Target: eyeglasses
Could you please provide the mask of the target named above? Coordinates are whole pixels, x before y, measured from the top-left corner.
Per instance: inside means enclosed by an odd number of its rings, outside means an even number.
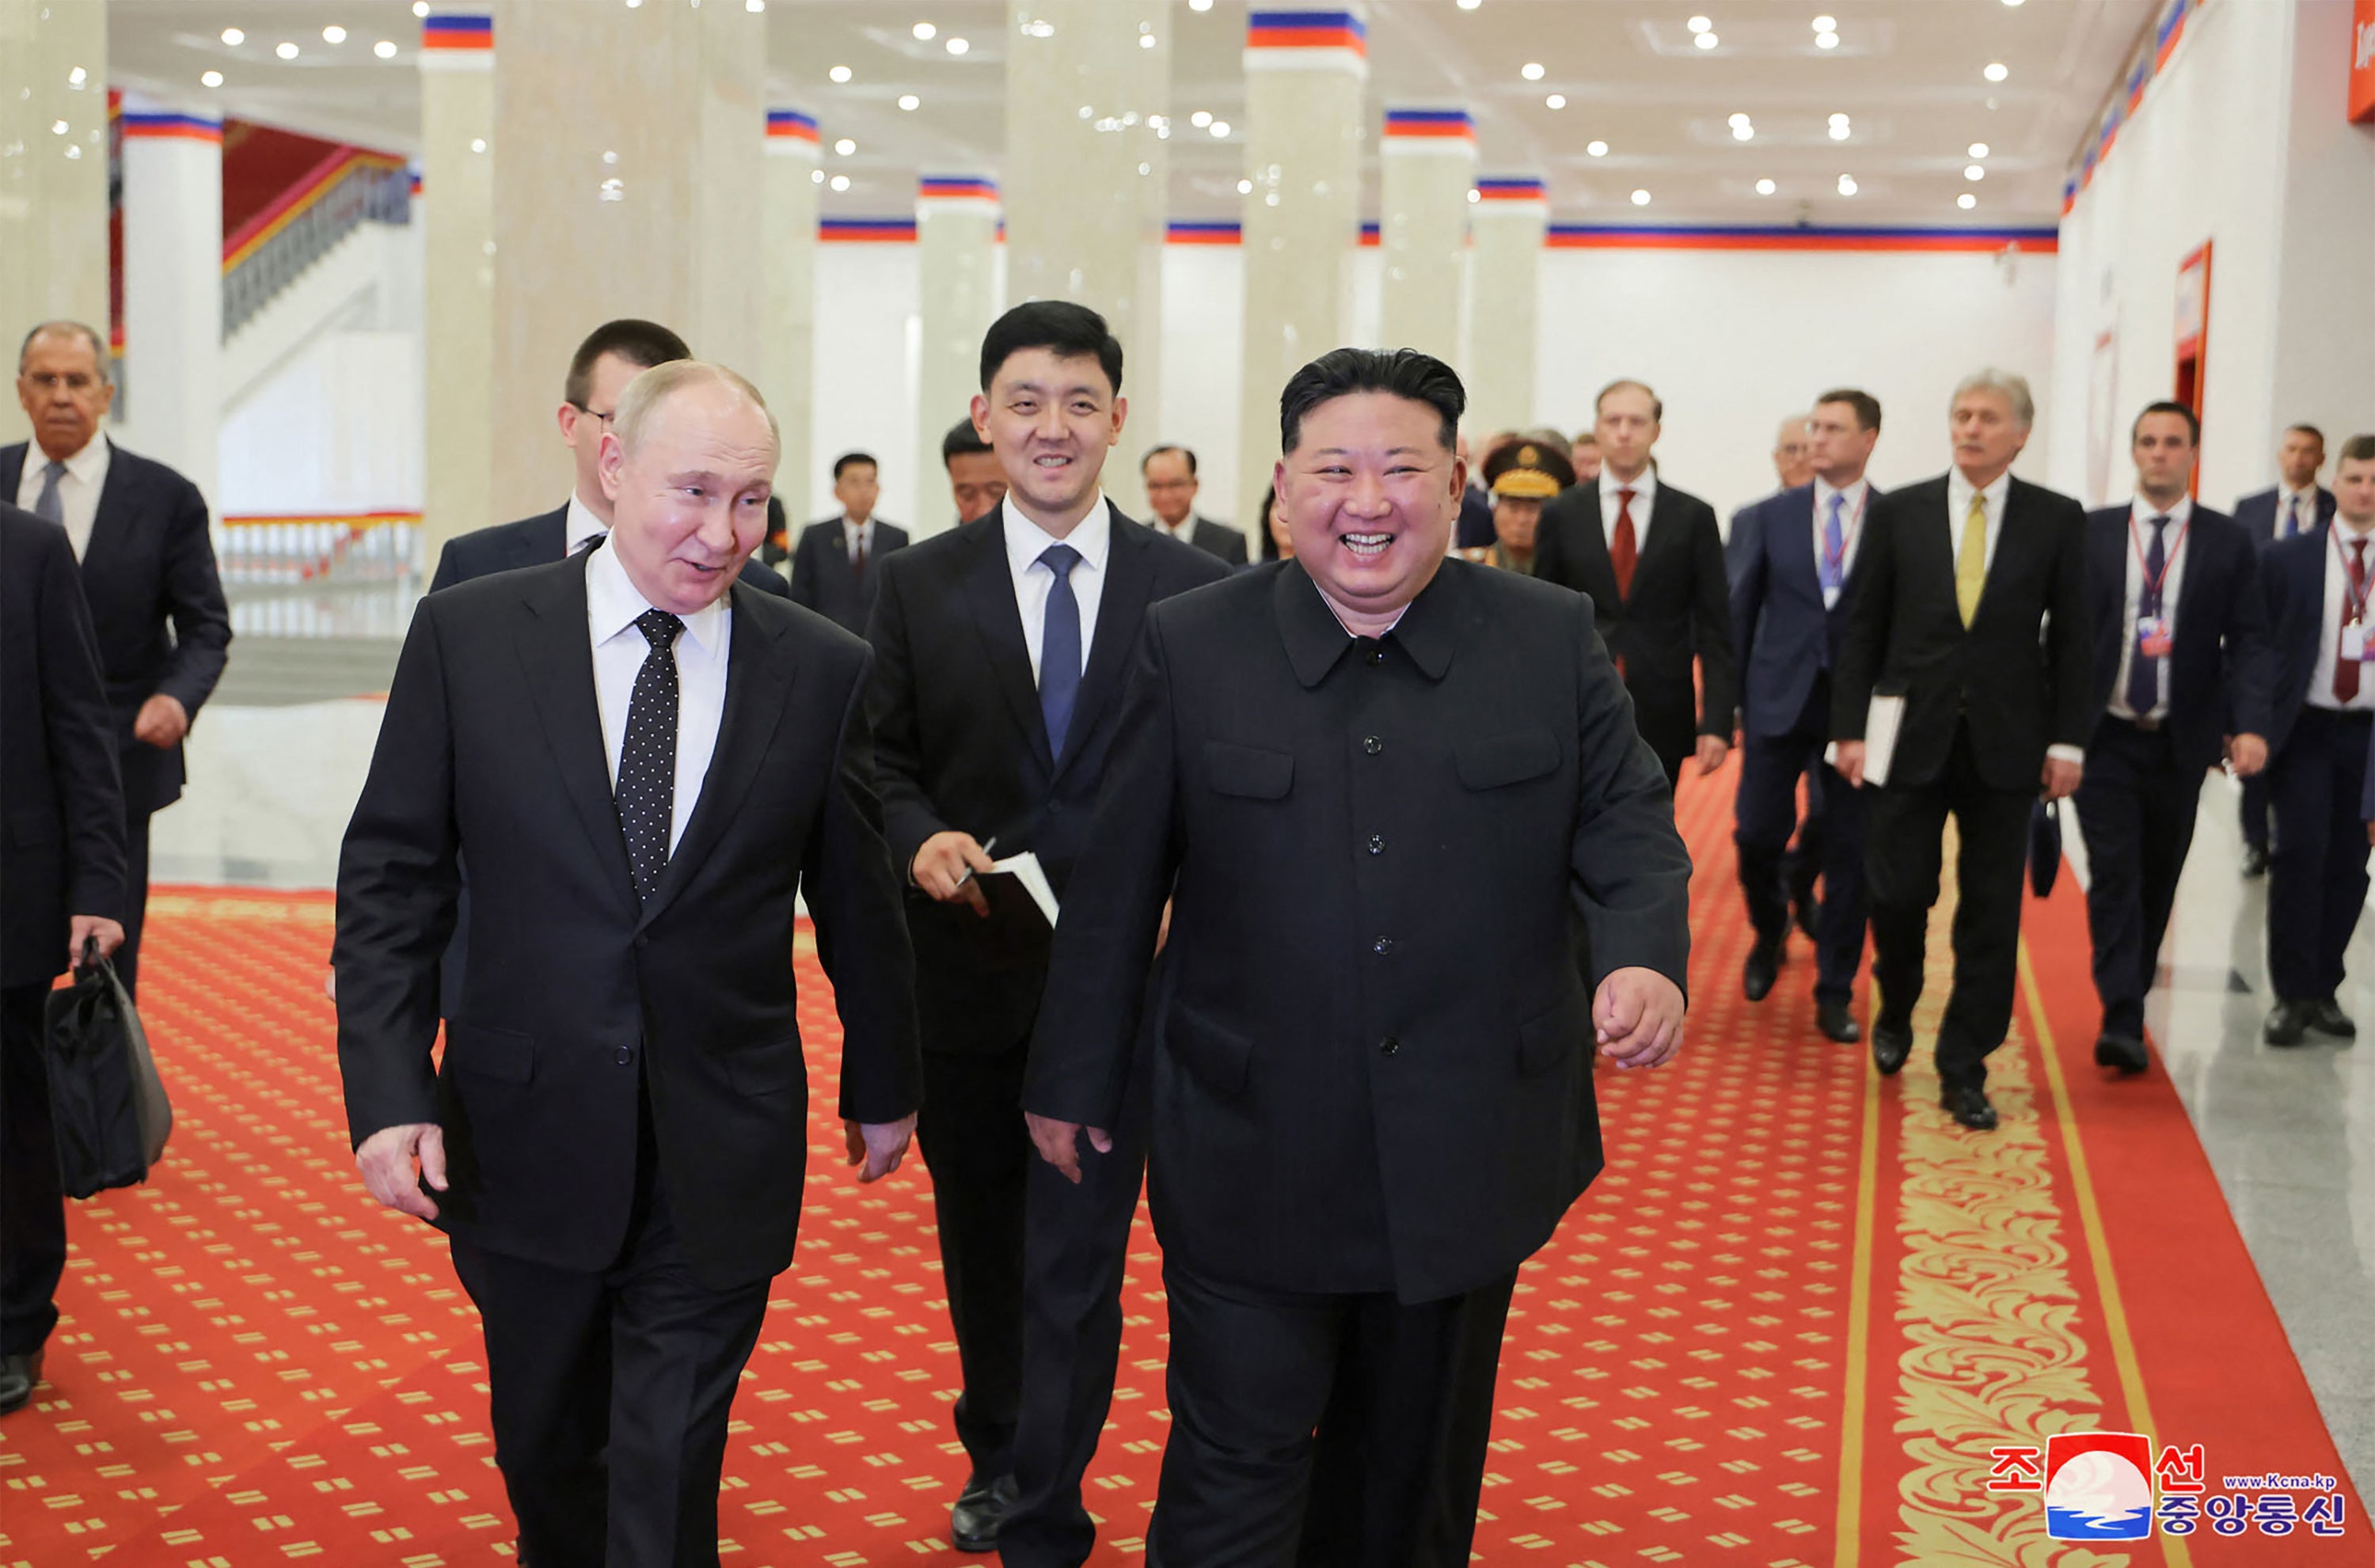
[[[605,411],[597,411],[585,405],[572,402],[570,406],[576,408],[581,414],[597,420],[605,430],[610,429],[616,418],[616,410]]]
[[[82,372],[71,372],[62,375],[53,372],[27,372],[24,377],[34,387],[43,393],[54,392],[62,386],[68,392],[78,395],[89,392],[101,383],[101,378]]]

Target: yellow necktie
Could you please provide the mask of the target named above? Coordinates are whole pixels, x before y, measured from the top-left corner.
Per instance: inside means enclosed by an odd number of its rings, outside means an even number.
[[[1986,508],[1983,494],[1974,493],[1969,504],[1956,566],[1956,594],[1961,619],[1967,629],[1972,622],[1981,595],[1986,570]]]

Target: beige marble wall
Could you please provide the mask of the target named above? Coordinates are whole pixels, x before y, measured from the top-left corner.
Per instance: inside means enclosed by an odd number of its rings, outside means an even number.
[[[553,425],[571,352],[602,321],[632,315],[676,329],[698,354],[755,377],[764,373],[761,304],[763,226],[751,218],[762,200],[764,17],[738,5],[649,0],[635,7],[590,0],[496,0],[493,337],[490,427],[494,435],[493,510],[506,518],[550,509],[567,495],[572,472]]]
[[[1347,341],[1348,270],[1359,241],[1360,154],[1365,130],[1365,57],[1347,48],[1282,49],[1248,47],[1246,52],[1245,169],[1252,191],[1245,196],[1242,250],[1246,275],[1238,520],[1250,529],[1258,524],[1279,449],[1278,399],[1287,379],[1305,363]]]
[[[493,176],[496,160],[493,52],[423,50],[420,56],[422,191],[414,211],[423,229],[423,570],[432,572],[444,543],[454,536],[520,514],[497,513],[492,497]],[[448,6],[434,15],[486,15],[483,9]]]
[[[1465,291],[1468,218],[1476,164],[1474,136],[1397,135],[1389,120],[1381,146],[1380,246],[1381,250],[1380,347],[1412,348],[1456,365],[1460,361],[1460,319]]]
[[[58,0],[0,0],[0,338],[12,347],[42,320],[63,318],[83,321],[103,335],[108,331],[107,53],[105,7],[99,4],[63,4]],[[24,440],[30,432],[16,398],[0,399],[0,444]]]
[[[762,313],[757,382],[778,422],[783,441],[774,486],[795,530],[807,518],[810,503],[816,256],[818,239],[819,145],[812,136],[777,134],[771,128],[764,162]]]
[[[918,197],[916,206],[920,324],[916,373],[916,442],[914,460],[919,502],[910,527],[918,538],[952,526],[939,460],[940,442],[952,423],[966,413],[979,387],[979,356],[983,336],[999,311],[996,274],[998,204],[993,195]]]
[[[1495,430],[1526,428],[1534,423],[1539,264],[1549,216],[1546,201],[1487,199],[1472,208],[1471,297],[1469,354],[1463,375],[1470,395],[1468,430],[1480,436]]]

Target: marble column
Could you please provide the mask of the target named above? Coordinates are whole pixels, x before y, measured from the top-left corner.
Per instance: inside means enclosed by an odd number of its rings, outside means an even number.
[[[767,112],[764,183],[764,294],[756,380],[778,422],[783,441],[774,486],[795,527],[811,512],[810,465],[816,270],[821,147],[816,119],[798,109],[776,108]]]
[[[109,202],[106,11],[100,4],[62,5],[55,0],[0,0],[0,338],[12,346],[45,319],[83,322],[104,337],[109,334]],[[24,440],[30,433],[16,398],[0,399],[0,444]]]
[[[125,443],[183,473],[212,502],[217,494],[221,392],[222,292],[222,131],[220,119],[139,95],[127,95],[122,117]]]
[[[914,457],[918,501],[912,528],[917,537],[946,530],[952,523],[944,488],[933,482],[939,470],[939,445],[949,428],[969,409],[971,398],[978,392],[981,341],[998,311],[995,269],[999,222],[998,191],[996,183],[977,176],[926,175],[919,181],[916,211],[917,265],[921,308],[916,383],[917,442]]]
[[[1464,298],[1470,197],[1476,168],[1476,138],[1472,118],[1461,109],[1409,107],[1387,110],[1381,144],[1380,242],[1383,264],[1380,302],[1380,347],[1416,348],[1455,365],[1459,362],[1460,315]]]
[[[1523,429],[1535,423],[1538,273],[1549,213],[1544,182],[1534,177],[1494,177],[1476,182],[1481,199],[1471,208],[1472,257],[1470,342],[1463,375],[1469,394],[1468,430],[1478,438],[1497,430]]]
[[[1279,397],[1288,378],[1305,363],[1346,342],[1346,272],[1359,242],[1360,152],[1365,123],[1363,94],[1367,74],[1365,7],[1287,6],[1251,12],[1245,56],[1245,169],[1251,186],[1243,215],[1245,298],[1238,519],[1258,527],[1279,449]]]
[[[1104,314],[1124,350],[1124,391],[1131,406],[1121,456],[1159,440],[1160,260],[1166,205],[1170,48],[1170,0],[1009,0],[1005,145],[1000,183],[1006,226],[1007,298],[1014,302],[1041,298],[1071,300]],[[1108,466],[1107,490],[1126,510],[1142,507],[1132,464]]]
[[[421,108],[420,183],[415,211],[422,227],[423,413],[424,462],[420,569],[431,572],[448,538],[509,518],[497,514],[492,498],[493,441],[491,423],[493,302],[494,38],[490,15],[484,11],[435,8],[424,21],[419,56]]]
[[[648,0],[638,6],[575,0],[495,0],[494,18],[502,44],[494,71],[492,433],[494,512],[507,518],[549,510],[567,495],[573,470],[553,427],[570,356],[585,335],[606,320],[632,316],[663,323],[682,336],[698,357],[723,363],[755,380],[762,374],[763,224],[752,219],[763,201],[765,16],[742,5]]]

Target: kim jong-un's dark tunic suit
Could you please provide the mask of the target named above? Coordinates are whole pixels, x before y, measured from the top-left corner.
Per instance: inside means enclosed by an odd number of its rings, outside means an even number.
[[[1518,575],[1449,560],[1384,639],[1351,637],[1297,562],[1270,563],[1149,610],[1088,855],[1074,871],[1033,1045],[1023,1105],[1043,1117],[1113,1126],[1166,898],[1174,909],[1156,996],[1151,1182],[1171,1315],[1168,1390],[1174,1421],[1148,1558],[1169,1568],[1317,1561],[1465,1564],[1473,1530],[1498,1348],[1516,1273],[1601,1168],[1589,981],[1631,965],[1684,980],[1688,856],[1672,825],[1667,788],[1582,596]],[[1588,928],[1595,972],[1577,973],[1577,937]]]

